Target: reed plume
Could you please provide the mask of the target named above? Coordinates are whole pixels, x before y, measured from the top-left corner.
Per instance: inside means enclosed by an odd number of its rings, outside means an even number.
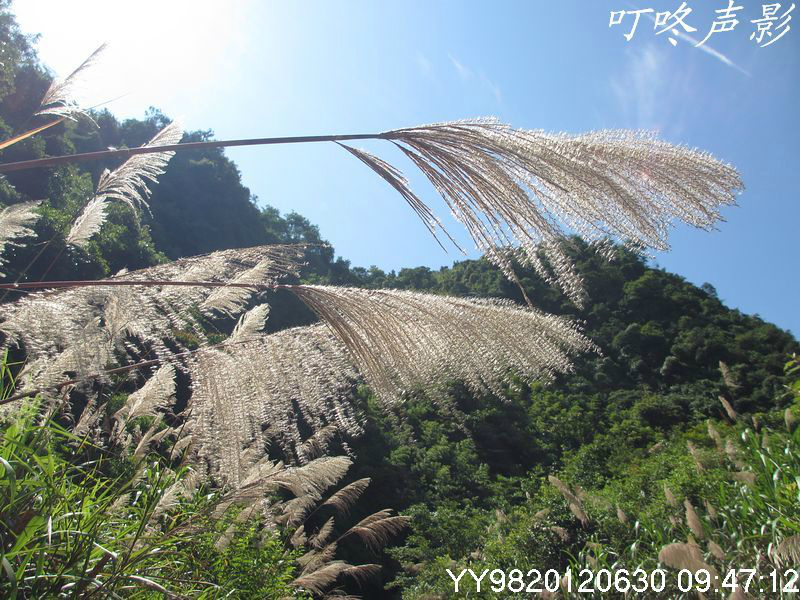
[[[798,420],[794,413],[791,407],[787,407],[784,412],[784,421],[786,428],[789,433],[793,432],[797,424]]]
[[[95,194],[73,224],[66,238],[67,244],[81,247],[87,243],[90,237],[98,231],[106,219],[106,209],[109,202],[115,200],[123,202],[136,212],[141,208],[148,208],[147,199],[151,193],[147,183],[155,183],[174,153],[169,151],[134,155],[112,171],[106,169],[100,176]],[[179,142],[183,134],[181,127],[174,121],[157,133],[144,147],[155,147]]]
[[[165,364],[154,373],[139,390],[128,396],[124,405],[115,413],[114,417],[121,420],[127,420],[142,416],[154,416],[157,410],[165,408],[171,405],[176,390],[174,365]]]
[[[785,538],[778,543],[774,552],[776,562],[780,565],[792,566],[796,567],[800,562],[800,535],[796,534]]]
[[[668,505],[674,508],[679,507],[679,502],[670,488],[665,483],[663,486],[664,495]]]
[[[0,210],[0,267],[6,262],[1,258],[6,245],[20,245],[16,240],[23,237],[33,235],[33,231],[30,227],[37,221],[40,215],[35,209],[41,204],[42,200],[23,202],[11,205]]]
[[[579,306],[586,299],[582,281],[558,242],[571,231],[597,244],[609,237],[619,239],[632,248],[668,250],[668,227],[674,219],[708,230],[721,218],[719,207],[734,203],[735,195],[743,186],[736,170],[705,153],[656,140],[650,133],[623,131],[601,131],[578,135],[560,134],[514,129],[493,119],[475,119],[400,129],[380,134],[380,138],[393,141],[433,184],[456,219],[464,225],[480,250],[514,280],[508,248],[518,246],[518,256],[547,280],[556,283]],[[418,197],[411,197],[407,189],[392,182],[430,229],[438,224],[427,216],[432,211],[418,205]],[[386,179],[385,169],[362,156],[358,156]],[[538,256],[542,249],[550,267]]]
[[[727,416],[732,423],[734,423],[738,420],[739,416],[729,401],[725,397],[720,395],[718,398]]]
[[[253,337],[248,341],[217,350],[195,353],[187,363],[192,380],[191,415],[187,425],[195,438],[198,458],[212,465],[213,473],[233,483],[241,479],[240,453],[251,444],[263,456],[270,442],[277,444],[287,456],[300,461],[307,456],[301,431],[301,422],[316,432],[331,426],[346,435],[355,436],[361,432],[360,422],[348,399],[358,375],[349,361],[343,344],[322,323]]]
[[[710,554],[720,561],[725,561],[725,553],[721,546],[712,540],[708,541],[708,550]]]
[[[658,555],[659,562],[675,569],[686,569],[693,572],[701,570],[706,570],[713,574],[717,572],[705,562],[702,551],[695,543],[672,543],[662,547]]]
[[[513,372],[530,381],[551,379],[554,375],[571,370],[570,356],[595,348],[573,322],[505,301],[457,298],[394,290],[366,290],[354,288],[303,285],[288,287],[327,323],[346,347],[356,365],[378,397],[386,403],[396,402],[403,392],[425,385],[441,388],[450,382],[460,381],[476,392],[502,394],[504,385]]]
[[[41,101],[39,110],[35,115],[53,115],[74,120],[77,116],[87,114],[73,99],[75,88],[79,87],[87,70],[96,63],[100,56],[106,48],[106,44],[102,44],[78,67],[62,81],[53,80]]]
[[[691,502],[687,499],[683,502],[686,514],[686,522],[693,534],[699,539],[704,539],[705,535],[704,529],[700,518]]]
[[[15,345],[25,348],[28,360],[22,377],[28,387],[42,387],[56,384],[69,378],[65,373],[79,377],[102,373],[110,365],[134,364],[144,354],[172,363],[172,357],[189,349],[176,333],[191,333],[201,345],[207,343],[203,315],[198,309],[213,293],[212,288],[202,286],[204,282],[222,285],[268,260],[269,268],[259,270],[263,278],[259,286],[274,286],[285,276],[299,272],[304,252],[303,246],[262,246],[239,250],[229,250],[183,259],[149,268],[120,274],[108,281],[126,284],[71,288],[31,294],[15,302],[0,306],[0,330],[4,335],[3,348]],[[161,282],[180,281],[187,284],[196,282],[200,285],[183,285],[179,288],[157,285]]]

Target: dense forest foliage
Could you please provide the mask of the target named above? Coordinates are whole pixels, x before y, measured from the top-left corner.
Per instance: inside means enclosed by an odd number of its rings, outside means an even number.
[[[362,437],[335,440],[355,461],[343,484],[369,476],[371,484],[354,509],[354,519],[389,506],[411,517],[411,527],[378,557],[355,543],[343,549],[350,559],[382,563],[382,575],[351,590],[369,597],[438,598],[453,595],[446,568],[557,568],[590,564],[638,565],[627,549],[641,539],[642,564],[654,565],[662,544],[689,533],[700,541],[704,532],[683,524],[683,502],[705,508],[702,529],[729,553],[717,566],[752,556],[735,543],[735,527],[750,527],[742,515],[734,519],[737,503],[764,485],[774,497],[771,507],[751,510],[751,525],[786,508],[782,532],[800,533],[797,511],[786,494],[797,494],[797,437],[790,422],[798,399],[786,390],[797,373],[787,377],[784,366],[799,346],[791,333],[725,306],[710,283],[697,287],[619,246],[610,262],[576,237],[565,246],[586,282],[589,301],[582,311],[528,269],[520,268],[520,280],[538,309],[578,319],[600,350],[577,359],[574,372],[546,386],[515,382],[504,396],[473,396],[455,381],[444,399],[418,390],[387,412],[365,387],[359,389],[353,400],[364,421]],[[82,250],[64,244],[66,229],[91,193],[104,164],[92,162],[0,176],[0,206],[44,197],[35,244],[6,251],[5,281],[94,278],[215,250],[271,243],[312,243],[302,280],[374,288],[390,288],[521,301],[520,290],[485,260],[466,260],[436,271],[423,266],[392,272],[351,266],[324,243],[319,229],[297,213],[282,215],[243,187],[237,167],[220,149],[178,152],[152,192],[151,213],[137,216],[123,204],[115,205],[102,231]],[[118,120],[108,111],[95,112],[92,119],[69,120],[0,152],[0,162],[144,144],[169,118],[153,108],[143,119]],[[0,137],[7,138],[25,129],[52,76],[38,62],[32,41],[18,32],[6,0],[0,0]],[[279,539],[263,545],[263,553],[254,552],[246,530],[223,556],[213,557],[213,544],[201,536],[193,569],[220,582],[234,581],[242,597],[280,597],[293,573],[277,568],[272,590],[235,572],[237,563],[268,572],[283,559],[296,560],[297,552],[283,555]],[[272,331],[313,319],[298,302],[276,293],[269,322]],[[708,424],[736,443],[725,453],[707,433]],[[186,132],[184,142],[212,139],[212,131]],[[747,485],[730,480],[732,473],[755,472]],[[763,455],[769,456],[778,471],[764,472]],[[665,484],[680,503],[677,509],[664,494]],[[723,527],[713,513],[731,510]],[[765,430],[773,431],[773,441],[761,443]],[[547,478],[556,473],[566,492]],[[69,461],[52,468],[69,471]]]

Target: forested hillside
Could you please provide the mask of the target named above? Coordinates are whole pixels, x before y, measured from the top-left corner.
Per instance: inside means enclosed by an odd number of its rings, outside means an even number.
[[[410,516],[412,524],[378,555],[355,543],[342,548],[350,562],[379,562],[385,567],[378,578],[347,590],[371,597],[384,597],[384,584],[396,598],[449,597],[446,567],[563,569],[569,564],[625,562],[624,550],[644,535],[631,524],[638,519],[650,537],[642,542],[643,553],[659,554],[659,531],[686,526],[670,520],[684,515],[664,499],[664,484],[679,499],[700,507],[710,485],[725,503],[731,468],[707,433],[707,421],[737,443],[727,456],[742,473],[761,447],[760,428],[789,429],[788,434],[774,433],[775,444],[793,448],[792,427],[780,421],[797,399],[786,391],[794,376],[785,375],[786,362],[800,347],[791,333],[726,306],[710,283],[699,287],[651,265],[643,257],[617,246],[610,262],[577,237],[564,243],[585,281],[589,300],[582,310],[529,269],[519,267],[520,282],[537,308],[577,319],[599,350],[578,357],[573,372],[545,385],[515,381],[502,396],[472,394],[455,381],[445,396],[417,389],[389,411],[362,385],[351,400],[365,430],[361,437],[333,439],[334,454],[347,451],[354,463],[343,484],[369,477],[371,484],[352,511],[354,520],[388,507]],[[177,152],[152,192],[149,214],[135,215],[124,203],[115,204],[103,229],[83,249],[67,246],[64,235],[107,165],[94,162],[0,176],[0,205],[4,207],[27,200],[44,199],[36,229],[37,243],[6,250],[3,281],[90,279],[216,250],[276,243],[312,243],[299,280],[363,287],[425,291],[436,294],[522,300],[520,289],[486,260],[464,260],[436,271],[423,266],[387,273],[375,267],[355,267],[336,255],[316,226],[296,213],[283,215],[242,185],[236,165],[220,150]],[[141,120],[117,120],[110,111],[93,112],[92,119],[68,120],[0,152],[0,162],[142,145],[169,121],[154,108]],[[51,77],[38,61],[31,42],[17,31],[5,0],[0,1],[0,139],[24,130]],[[271,292],[270,332],[313,321],[313,314],[286,293]],[[212,131],[186,132],[183,141],[212,139]],[[273,564],[280,554],[275,544],[262,559]],[[797,535],[800,530],[795,513],[784,515]],[[188,381],[178,379],[178,397],[187,393]],[[707,534],[717,521],[704,516]],[[273,459],[290,459],[274,447]],[[605,549],[592,555],[589,543]],[[559,486],[546,478],[557,473]]]

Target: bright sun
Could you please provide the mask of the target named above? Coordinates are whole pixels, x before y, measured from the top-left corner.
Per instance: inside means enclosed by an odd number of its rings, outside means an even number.
[[[229,70],[231,61],[242,52],[242,31],[245,26],[249,2],[221,3],[192,0],[113,2],[105,0],[73,0],[69,2],[58,0],[15,0],[13,7],[22,31],[41,33],[37,46],[43,62],[60,77],[67,75],[99,46],[107,41],[108,47],[86,84],[76,95],[85,107],[115,100],[108,107],[119,116],[140,116],[149,105],[156,105],[169,111],[183,112],[202,95],[205,85],[215,74]]]

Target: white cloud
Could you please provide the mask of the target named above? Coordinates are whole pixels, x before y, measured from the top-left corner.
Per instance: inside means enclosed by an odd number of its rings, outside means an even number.
[[[473,78],[473,74],[471,70],[462,64],[458,59],[451,55],[448,55],[450,60],[454,67],[460,78],[465,81],[469,80]]]
[[[635,119],[635,126],[639,128],[652,128],[657,127],[657,108],[662,86],[660,73],[663,68],[665,58],[664,53],[657,50],[653,44],[644,47],[642,51],[637,53],[629,52],[624,73],[611,81],[612,89],[618,102],[627,114]]]
[[[708,54],[728,66],[735,69],[749,77],[750,73],[735,63],[725,55],[707,44],[698,46],[700,41],[677,27],[675,27],[668,33],[690,44],[694,47]],[[644,13],[646,17],[655,24],[656,20],[652,13]],[[628,7],[634,7],[629,2]]]
[[[502,92],[498,84],[488,77],[483,70],[479,70],[476,75],[474,71],[465,65],[450,53],[448,56],[454,68],[460,79],[464,82],[475,82],[485,91],[489,92],[499,104],[502,100]]]
[[[749,77],[750,73],[735,63],[722,53],[707,44],[696,46],[700,41],[683,32],[674,29],[674,35],[679,38],[690,43],[695,47],[712,56],[726,65],[735,69]]]
[[[679,137],[684,130],[686,121],[685,114],[691,104],[688,99],[697,97],[697,90],[692,88],[692,74],[690,70],[675,63],[671,55],[671,47],[662,47],[654,43],[650,43],[641,48],[629,47],[626,52],[626,59],[619,72],[610,82],[610,87],[625,121],[625,126],[640,129],[655,130],[667,135]]]

